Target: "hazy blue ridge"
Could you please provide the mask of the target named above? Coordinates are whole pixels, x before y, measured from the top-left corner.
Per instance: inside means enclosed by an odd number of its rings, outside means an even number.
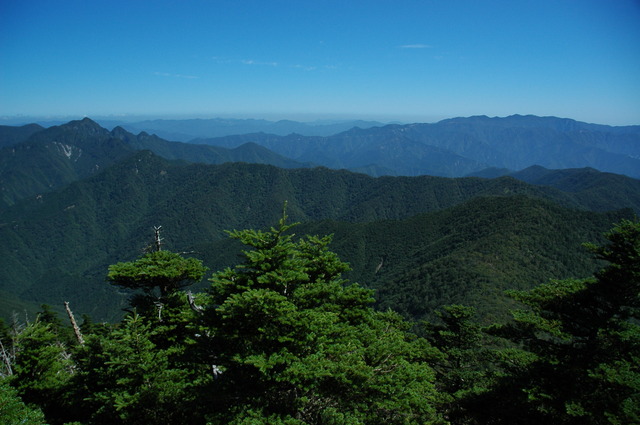
[[[310,137],[294,134],[283,136],[262,133],[193,140],[194,143],[204,143],[217,146],[231,147],[248,142],[257,143],[294,160],[313,162],[333,168],[372,169],[389,170],[390,175],[416,175],[425,174],[458,177],[493,167],[519,170],[535,165],[556,169],[589,167],[636,178],[640,178],[640,126],[613,127],[579,122],[555,117],[512,116],[504,118],[475,117],[450,119],[431,124],[389,125],[364,129],[356,128],[329,137]]]
[[[219,137],[231,135],[263,132],[282,136],[294,133],[310,136],[327,136],[342,132],[354,127],[368,127],[381,126],[385,124],[374,121],[350,120],[303,122],[288,120],[272,121],[260,119],[247,119],[214,118],[210,119],[163,119],[128,122],[103,120],[97,119],[103,126],[112,128],[116,126],[120,126],[133,133],[145,132],[157,135],[167,140],[186,142],[196,138]]]

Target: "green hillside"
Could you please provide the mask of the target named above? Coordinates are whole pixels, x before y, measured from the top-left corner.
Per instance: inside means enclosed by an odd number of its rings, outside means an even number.
[[[345,222],[342,233],[336,231],[336,249],[355,268],[350,278],[379,289],[384,295],[387,281],[397,282],[397,292],[410,283],[411,270],[424,265],[446,267],[450,265],[438,257],[472,255],[482,242],[453,250],[450,244],[433,245],[426,242],[457,232],[460,240],[474,240],[491,224],[504,233],[515,224],[500,216],[491,218],[490,212],[502,213],[507,207],[463,207],[465,203],[477,197],[514,198],[513,202],[538,202],[524,198],[551,199],[566,206],[577,205],[560,191],[543,190],[511,178],[490,180],[475,178],[452,179],[423,176],[412,178],[379,178],[322,168],[286,170],[266,165],[229,163],[218,166],[169,162],[149,152],[141,152],[92,177],[74,183],[62,190],[19,203],[3,211],[0,227],[0,236],[5,243],[0,246],[0,290],[14,295],[14,301],[6,304],[0,314],[6,318],[20,301],[35,306],[45,302],[59,307],[63,301],[72,301],[79,311],[103,319],[117,316],[128,295],[118,293],[103,281],[108,265],[138,257],[155,226],[163,226],[168,247],[178,252],[192,252],[214,270],[235,260],[225,245],[224,229],[266,228],[277,221],[286,200],[291,220],[310,224],[327,219]],[[572,219],[579,217],[605,217],[600,219],[582,218],[586,224],[595,219],[600,225],[591,228],[587,226],[565,238],[556,252],[572,249],[607,228],[614,220],[608,217],[586,212],[580,213],[555,207],[562,217],[553,220],[581,229]],[[437,236],[416,238],[416,222],[438,220],[448,224],[429,230]],[[362,244],[356,237],[360,234],[371,234],[381,248],[363,253],[348,244]],[[412,316],[425,314],[423,307],[409,307],[389,296],[392,303]],[[315,234],[333,233],[331,221],[315,225]],[[462,208],[448,210],[449,217],[437,215],[432,219],[416,215],[455,207]],[[393,260],[421,252],[426,255],[406,263]],[[382,258],[385,262],[378,275],[372,277],[371,270]],[[479,218],[479,226],[459,224],[472,217]],[[534,243],[537,232],[532,232],[532,252],[545,250]],[[526,227],[529,220],[537,220],[534,213],[519,224]],[[587,270],[568,266],[567,271],[574,273]],[[504,277],[498,288],[508,286]],[[378,228],[387,233],[378,234],[372,230]],[[552,234],[559,229],[544,229]],[[531,270],[520,272],[528,276]]]
[[[132,154],[134,150],[89,119],[74,121],[62,126],[58,126],[34,132],[18,144],[0,149],[0,208],[12,205],[21,199],[38,196],[64,186],[70,183],[97,173]]]
[[[601,172],[591,168],[551,170],[536,166],[509,175],[518,179],[532,184],[556,188],[571,195],[575,201],[591,210],[598,211],[605,211],[610,210],[612,205],[624,205],[633,208],[636,212],[640,212],[640,180],[617,174]]]
[[[98,173],[137,151],[148,149],[168,160],[177,159],[192,162],[215,164],[230,162],[243,162],[271,164],[279,167],[290,168],[309,166],[276,154],[263,147],[250,143],[231,149],[166,141],[156,136],[145,133],[134,135],[119,127],[110,132],[86,117],[86,119],[44,129],[36,124],[22,127],[0,126],[0,208],[12,205],[22,199],[40,196],[45,193],[61,188],[70,183]]]
[[[0,125],[0,147],[12,146],[27,140],[31,135],[44,129],[45,128],[37,124],[29,124],[21,126],[14,126]]]
[[[410,318],[433,318],[434,311],[446,304],[467,304],[475,307],[483,320],[489,321],[505,314],[507,308],[512,306],[503,292],[507,289],[527,289],[551,279],[591,275],[598,265],[586,255],[581,243],[586,240],[599,241],[601,234],[622,217],[632,217],[631,210],[603,214],[566,209],[552,203],[523,197],[480,197],[442,211],[423,214],[401,221],[382,221],[356,225],[348,224],[323,223],[316,228],[318,232],[330,230],[335,233],[334,248],[353,268],[351,278],[377,290],[378,307],[382,309],[392,308]]]

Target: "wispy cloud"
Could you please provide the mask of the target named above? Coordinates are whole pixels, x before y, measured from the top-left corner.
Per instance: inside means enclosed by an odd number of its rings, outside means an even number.
[[[275,67],[279,65],[278,64],[277,62],[271,62],[257,61],[249,59],[244,59],[246,60],[242,60],[241,62],[246,65],[256,65],[271,66]]]
[[[298,64],[292,66],[296,69],[301,69],[307,71],[314,71],[318,68],[315,66],[309,66]]]
[[[197,76],[180,74],[176,74],[163,72],[154,72],[154,75],[163,77],[172,78],[193,79],[198,79],[199,77]]]
[[[405,49],[423,49],[432,48],[432,46],[431,45],[423,44],[406,44],[408,45],[403,45],[399,46],[400,48]]]
[[[240,64],[248,66],[260,66],[277,67],[281,69],[294,69],[311,72],[311,71],[332,70],[338,69],[338,66],[332,65],[319,66],[304,64],[281,63],[276,61],[265,61],[250,59],[233,59],[215,56],[210,58],[218,64]]]

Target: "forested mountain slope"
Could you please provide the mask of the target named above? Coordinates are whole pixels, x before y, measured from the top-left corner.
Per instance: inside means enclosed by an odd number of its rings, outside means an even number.
[[[0,207],[11,205],[18,200],[50,191],[82,178],[92,175],[130,155],[134,150],[89,119],[74,121],[64,125],[33,132],[28,136],[19,138],[20,143],[0,149]],[[38,130],[34,126],[31,130]]]
[[[612,205],[619,205],[625,203],[636,211],[636,213],[640,213],[640,180],[617,174],[600,172],[591,168],[555,170],[547,170],[541,167],[532,167],[510,175],[518,179],[532,184],[553,187],[568,193],[573,194],[578,202],[584,205],[589,205],[589,209],[600,211],[606,211]]]
[[[44,129],[45,128],[37,124],[28,124],[21,126],[12,126],[0,125],[0,147],[11,146],[22,142],[28,139],[31,135]]]
[[[539,166],[533,166],[517,172],[510,172],[505,169],[489,169],[471,175],[486,178],[510,176],[527,183],[554,188],[564,192],[578,203],[591,210],[598,211],[605,211],[610,210],[612,205],[624,205],[631,208],[640,214],[640,180],[617,174],[601,172],[592,168],[566,169],[549,169]]]
[[[87,118],[47,129],[34,125],[22,127],[5,127],[0,130],[0,145],[11,145],[0,150],[0,207],[11,205],[20,199],[40,195],[97,172],[138,150],[148,149],[165,158],[213,164],[232,162],[266,163],[285,168],[308,167],[318,163],[338,170],[343,168],[372,175],[427,175],[454,176],[478,173],[482,175],[500,175],[508,173],[506,167],[496,174],[479,173],[488,166],[507,167],[506,161],[495,161],[501,155],[522,156],[528,160],[543,155],[562,159],[564,155],[573,156],[572,146],[579,144],[589,151],[589,158],[604,158],[610,155],[623,155],[616,164],[629,166],[621,170],[632,176],[640,167],[633,155],[637,157],[638,133],[636,127],[612,127],[591,125],[565,120],[515,116],[503,119],[491,119],[484,117],[448,120],[435,124],[394,125],[363,130],[358,128],[330,137],[306,137],[294,134],[284,137],[265,134],[252,134],[227,137],[208,141],[222,146],[170,142],[144,132],[134,135],[119,127],[110,132]],[[586,187],[576,194],[575,203],[600,210],[613,208],[634,190],[634,184],[619,178],[598,176],[585,197]],[[614,205],[608,200],[595,207],[589,199],[595,195],[599,199],[611,197]],[[503,149],[503,154],[486,154],[493,149]],[[515,177],[525,179],[532,172],[526,171]],[[565,189],[557,182],[548,186]],[[556,124],[542,128],[540,122]],[[561,156],[552,149],[565,150]],[[610,149],[603,153],[592,149]],[[593,174],[586,181],[594,181]]]
[[[589,276],[598,268],[598,264],[586,253],[581,240],[600,241],[602,231],[622,217],[633,218],[633,213],[629,210],[600,214],[563,208],[549,202],[518,196],[514,197],[479,197],[441,211],[417,215],[405,220],[380,221],[358,224],[327,222],[302,227],[303,232],[335,234],[333,248],[353,266],[352,278],[376,290],[377,306],[382,309],[390,308],[412,319],[426,318],[433,320],[435,311],[446,304],[463,304],[475,307],[481,319],[487,322],[505,318],[508,309],[514,306],[504,292],[508,289],[529,289],[533,286],[553,279]]]
[[[142,132],[136,135],[128,132],[121,127],[117,127],[110,133],[115,137],[121,139],[130,147],[137,150],[149,150],[166,159],[179,159],[191,162],[196,162],[210,164],[221,164],[227,162],[243,162],[274,165],[283,168],[294,168],[303,167],[307,165],[284,157],[254,143],[247,143],[231,149],[209,146],[167,141],[159,137]]]
[[[0,315],[6,317],[13,311],[34,310],[42,302],[60,306],[63,300],[74,301],[82,311],[100,318],[115,318],[128,297],[103,282],[108,264],[137,257],[155,226],[162,225],[168,246],[201,257],[213,270],[234,263],[223,230],[238,228],[265,228],[277,222],[286,201],[291,219],[318,234],[336,233],[336,249],[352,266],[351,278],[378,290],[380,307],[392,307],[411,317],[424,317],[441,303],[464,302],[480,306],[485,316],[503,314],[501,290],[538,283],[552,277],[590,274],[593,264],[577,260],[580,242],[595,239],[618,218],[640,211],[640,184],[637,180],[592,169],[550,170],[534,167],[500,178],[378,177],[324,168],[288,168],[302,165],[249,142],[253,135],[226,138],[235,149],[171,142],[144,133],[134,135],[119,127],[110,132],[89,119],[45,129],[35,126],[0,129],[7,146],[0,151],[0,184],[2,188],[0,227]],[[342,151],[337,167],[358,165],[374,174],[383,169],[375,161],[394,167],[410,156],[415,164],[441,163],[440,167],[476,167],[471,162],[437,146],[423,145],[431,132],[453,127],[453,135],[467,134],[466,146],[482,147],[499,131],[533,131],[538,138],[543,121],[547,132],[562,132],[569,139],[594,149],[618,149],[617,154],[632,153],[637,127],[611,128],[555,119],[516,116],[505,119],[474,118],[450,120],[435,125],[390,126],[365,130],[355,129],[333,138],[258,135],[265,144],[281,145],[289,156],[330,162],[332,152]],[[242,163],[234,161],[267,162],[281,167]],[[625,212],[597,214],[588,211],[611,211],[626,208]],[[184,161],[224,163],[220,165],[189,164]],[[158,156],[184,160],[171,162]],[[429,151],[427,160],[419,155]]]
[[[365,129],[355,128],[345,132],[326,137],[312,137],[295,134],[284,136],[261,133],[238,135],[205,139],[195,139],[190,142],[230,148],[249,142],[261,145],[277,153],[301,162],[311,162],[331,168],[338,169],[361,170],[373,176],[411,176],[424,175],[447,176],[461,176],[490,167],[488,163],[480,162],[470,159],[442,147],[437,147],[414,140],[401,133],[390,132],[388,129],[402,126],[387,126]]]
[[[269,163],[284,168],[302,167],[306,165],[283,157],[255,144],[249,144],[232,149],[167,141],[145,133],[134,135],[119,127],[110,132],[86,117],[80,121],[73,121],[66,124],[45,129],[36,125],[21,127],[8,127],[0,128],[0,145],[11,145],[0,149],[0,208],[10,205],[21,199],[37,196],[96,173],[109,166],[140,150],[149,149],[168,159],[181,159],[186,161],[216,164],[231,162]]]
[[[0,280],[3,304],[0,312],[6,317],[13,310],[42,303],[60,305],[63,300],[73,301],[79,311],[88,313],[99,319],[114,317],[126,302],[127,294],[119,294],[103,281],[108,265],[137,257],[155,226],[163,225],[167,246],[178,252],[192,252],[213,269],[232,263],[222,230],[238,228],[263,228],[276,223],[286,200],[291,220],[308,223],[331,219],[346,222],[344,246],[359,241],[347,242],[346,236],[356,238],[360,228],[378,229],[389,236],[389,242],[378,242],[386,248],[362,251],[344,249],[345,260],[353,262],[353,279],[382,288],[387,283],[381,279],[394,263],[390,256],[400,255],[412,239],[414,252],[429,251],[428,236],[416,239],[411,217],[460,205],[478,197],[497,199],[514,196],[522,202],[532,202],[522,196],[552,200],[566,206],[578,206],[559,190],[539,188],[509,177],[491,180],[475,178],[452,179],[432,177],[374,178],[364,175],[321,168],[287,170],[265,165],[231,163],[220,165],[186,164],[167,161],[147,151],[142,151],[92,177],[74,183],[62,190],[24,201],[4,210],[0,224]],[[449,224],[435,233],[439,239],[460,229],[481,234],[487,230],[482,226],[492,225],[490,234],[496,233],[502,224],[528,226],[528,220],[540,220],[535,213],[522,222],[504,221],[504,216],[489,217],[489,212],[499,213],[507,208],[467,208],[441,221]],[[585,232],[568,233],[556,252],[561,253],[609,227],[614,218],[593,213],[565,212],[559,209],[570,225]],[[396,277],[406,276],[412,268],[437,260],[431,254],[412,263],[396,262]],[[582,213],[602,224],[588,231],[569,219],[578,219]],[[386,261],[379,276],[371,277],[371,264]],[[458,221],[473,218],[478,218],[478,225],[461,226]],[[331,224],[327,228],[315,227],[317,234],[333,232]],[[410,220],[403,225],[380,220]],[[536,281],[547,278],[548,274],[531,276]],[[442,254],[447,253],[453,245],[443,244]],[[536,245],[529,248],[534,251],[548,249]],[[471,236],[462,234],[462,240],[473,240]],[[580,218],[580,222],[589,223],[592,219]],[[436,218],[414,219],[430,222]],[[585,267],[567,270],[576,273]],[[497,287],[506,286],[503,279]],[[442,268],[452,265],[444,261]],[[400,306],[412,314],[409,307]],[[520,273],[528,276],[531,270]]]

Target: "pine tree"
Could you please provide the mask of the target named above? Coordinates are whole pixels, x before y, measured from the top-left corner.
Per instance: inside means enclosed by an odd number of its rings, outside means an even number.
[[[75,365],[73,361],[70,347],[63,342],[53,328],[51,323],[36,321],[25,326],[15,337],[15,361],[10,382],[17,390],[19,395],[25,403],[39,406],[45,414],[48,422],[52,424],[63,423],[70,400],[69,396],[72,392],[72,380],[76,372]]]
[[[437,387],[444,400],[443,407],[447,418],[453,423],[464,423],[472,413],[468,411],[467,400],[488,391],[491,381],[491,353],[487,346],[489,342],[481,326],[472,320],[476,310],[472,307],[460,305],[448,305],[435,313],[441,322],[423,324],[427,340],[442,353],[442,357],[437,359],[434,364],[437,375]]]
[[[174,354],[183,350],[179,343],[166,349],[157,346],[153,341],[155,334],[161,331],[152,326],[144,317],[134,313],[126,317],[121,325],[105,336],[90,335],[78,356],[79,377],[76,381],[76,386],[84,388],[85,394],[80,406],[87,416],[84,420],[91,424],[148,424],[187,423],[194,424],[203,423],[202,418],[197,413],[194,402],[196,395],[192,389],[198,380],[197,373],[188,365],[174,361]]]
[[[27,406],[22,400],[15,389],[9,385],[6,379],[0,377],[0,423],[7,425],[41,425],[45,424],[44,415],[40,409]]]
[[[608,261],[607,265],[592,278],[555,281],[541,285],[530,291],[512,292],[513,297],[529,307],[514,312],[515,323],[501,328],[495,332],[518,344],[523,349],[509,359],[513,366],[494,395],[493,401],[502,400],[492,414],[505,423],[592,424],[639,424],[640,418],[640,223],[624,220],[605,236],[609,242],[603,246],[587,245],[598,259]]]
[[[427,361],[432,354],[426,342],[407,333],[408,325],[397,314],[376,312],[371,309],[372,292],[356,284],[349,284],[340,277],[349,267],[327,248],[331,237],[308,237],[295,241],[284,215],[278,226],[266,231],[247,230],[230,232],[230,236],[252,248],[243,252],[245,261],[234,269],[227,269],[214,275],[210,291],[211,301],[203,317],[210,335],[205,349],[215,361],[219,374],[214,384],[219,419],[232,424],[264,423],[311,424],[425,424],[437,422],[434,374]]]

